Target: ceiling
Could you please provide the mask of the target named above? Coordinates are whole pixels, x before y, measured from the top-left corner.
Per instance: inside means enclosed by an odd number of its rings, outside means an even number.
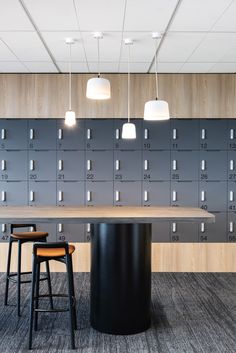
[[[155,31],[161,32],[162,36],[158,43],[157,55],[158,59],[158,71],[168,73],[218,73],[236,72],[236,0],[98,0],[0,0],[0,72],[12,72],[25,73],[44,72],[55,73],[68,71],[69,48],[65,43],[65,37],[74,37],[76,41],[72,48],[72,72],[97,72],[97,44],[91,33],[95,31],[102,31],[104,35],[100,42],[101,72],[127,72],[127,49],[124,44],[124,39],[128,37],[134,39],[134,44],[131,48],[131,72],[149,73],[154,71],[153,61],[155,53],[155,42],[151,37],[151,33]]]

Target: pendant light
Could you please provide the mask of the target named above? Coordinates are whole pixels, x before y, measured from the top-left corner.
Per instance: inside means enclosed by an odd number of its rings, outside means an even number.
[[[69,109],[65,114],[65,124],[70,127],[75,126],[76,124],[76,116],[74,111],[72,111],[71,104],[72,99],[72,95],[71,90],[72,92],[71,67],[71,60],[72,62],[71,55],[71,47],[75,42],[76,41],[72,38],[66,38],[66,40],[65,41],[68,46],[69,44],[69,71],[68,75],[69,93]]]
[[[95,32],[93,36],[97,41],[98,61],[98,77],[89,79],[87,83],[86,96],[87,98],[97,100],[102,100],[109,99],[111,96],[110,88],[110,84],[109,80],[99,77],[101,76],[100,71],[100,49],[99,42],[103,37],[103,33],[101,32]]]
[[[145,103],[144,112],[144,120],[158,121],[159,120],[166,120],[170,119],[169,112],[169,107],[167,102],[163,100],[159,100],[158,97],[158,88],[157,67],[157,45],[156,43],[155,52],[155,71],[156,91],[156,98],[155,100],[151,100]],[[162,36],[158,33],[152,33],[152,38],[156,40],[157,41]]]
[[[125,39],[125,45],[129,46],[128,47],[128,70],[127,79],[128,97],[128,107],[127,105],[128,111],[128,122],[123,124],[122,129],[122,139],[135,139],[136,137],[136,129],[135,124],[131,123],[130,120],[130,47],[133,43],[133,40],[129,38],[127,39]]]

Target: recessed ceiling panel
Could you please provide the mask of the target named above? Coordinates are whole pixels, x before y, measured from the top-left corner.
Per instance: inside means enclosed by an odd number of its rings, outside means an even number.
[[[38,62],[32,61],[34,62],[24,62],[24,64],[28,69],[31,73],[57,73],[58,71],[54,64],[51,62]]]
[[[11,61],[0,61],[0,72],[3,73],[26,73],[30,71],[20,62],[18,61],[13,62]]]
[[[130,72],[133,73],[147,73],[150,63],[148,62],[131,62],[130,65]],[[127,67],[127,63],[123,62],[121,62],[119,68],[119,72],[122,73],[127,73],[128,68]]]
[[[209,72],[214,73],[235,73],[236,71],[236,63],[215,63],[217,64],[213,65],[209,71]]]
[[[34,30],[33,26],[32,25],[20,3],[18,0],[0,0],[0,31],[8,31],[25,30],[23,31],[30,30]]]
[[[222,15],[216,23],[212,30],[213,31],[221,31],[223,32],[228,31],[228,32],[232,31],[236,31],[236,3],[235,1],[231,1],[231,4],[227,9]]]
[[[179,71],[181,73],[207,73],[210,69],[212,67],[213,63],[188,63],[188,62],[184,64]]]
[[[103,62],[101,63],[100,64],[100,72],[103,73],[113,73],[118,72],[118,62]],[[89,71],[93,73],[97,73],[98,67],[97,63],[95,62],[89,62]]]
[[[180,69],[183,65],[185,63],[180,63],[170,62],[166,63],[164,62],[158,62],[157,68],[158,74],[159,72],[164,73],[174,73],[172,72],[178,73]],[[151,70],[150,68],[150,73],[154,73],[155,71],[155,65],[152,65]]]
[[[17,59],[16,57],[7,46],[2,40],[1,42],[1,35],[0,37],[0,60],[3,61],[16,61]]]
[[[71,68],[72,72],[82,72],[80,73],[88,72],[88,68],[86,63],[82,62],[72,62]],[[68,62],[57,62],[58,67],[60,68],[61,72],[68,73],[69,69]]]

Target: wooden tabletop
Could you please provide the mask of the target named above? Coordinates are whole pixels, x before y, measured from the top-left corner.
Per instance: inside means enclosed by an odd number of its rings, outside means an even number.
[[[7,207],[0,207],[0,223],[30,223],[35,222],[40,223],[54,223],[58,222],[65,223],[152,223],[162,221],[202,222],[213,223],[215,220],[215,216],[199,208],[185,207],[128,207],[124,206],[120,207],[116,207],[108,206],[104,207],[100,206],[88,207],[32,207],[28,206],[16,207]]]

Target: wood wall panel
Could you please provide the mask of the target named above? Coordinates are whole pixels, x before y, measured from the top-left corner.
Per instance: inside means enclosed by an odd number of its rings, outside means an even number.
[[[234,74],[159,74],[159,98],[169,101],[171,116],[183,118],[236,118],[236,104],[235,95],[236,79]],[[0,118],[63,118],[68,105],[68,86],[66,74],[0,74]],[[73,74],[72,78],[73,90],[73,108],[76,112],[78,117],[85,118],[125,118],[127,114],[127,74],[109,74],[103,75],[111,80],[112,99],[105,101],[94,101],[86,99],[86,82],[93,75],[85,74]],[[131,74],[131,117],[142,118],[145,101],[155,98],[155,82],[153,74]]]

